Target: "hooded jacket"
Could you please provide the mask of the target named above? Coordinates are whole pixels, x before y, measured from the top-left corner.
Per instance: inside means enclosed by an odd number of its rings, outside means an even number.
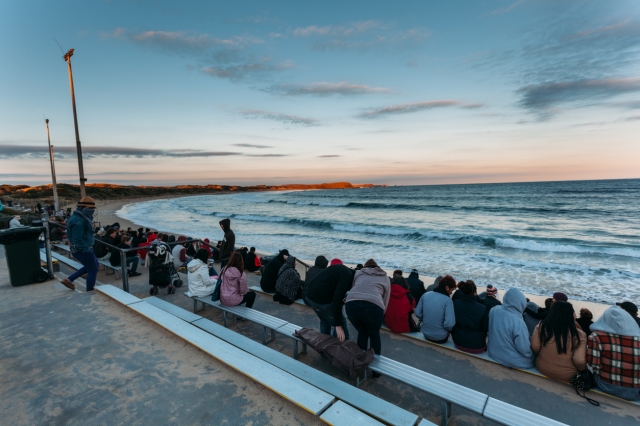
[[[458,346],[470,349],[481,349],[486,347],[486,341],[488,326],[488,311],[484,305],[478,302],[475,296],[471,295],[465,295],[462,291],[457,300],[453,301],[456,323],[451,333],[454,343]]]
[[[410,316],[413,311],[416,304],[415,300],[410,300],[408,296],[411,292],[398,284],[391,284],[390,289],[390,297],[387,309],[384,316],[384,323],[390,330],[396,333],[406,333],[412,331],[409,325],[409,321],[414,321]]]
[[[332,326],[341,326],[343,301],[347,292],[350,290],[353,282],[353,275],[351,270],[347,267],[341,264],[336,264],[328,267],[319,273],[309,283],[306,290],[306,296],[310,301],[320,305],[331,305],[333,322]]]
[[[212,280],[209,275],[209,270],[208,265],[203,262],[199,259],[194,259],[187,264],[188,276],[188,297],[201,297],[209,295],[213,293],[217,280]]]
[[[329,263],[328,259],[324,256],[320,256],[316,257],[314,265],[306,272],[305,282],[305,286],[308,285],[315,276],[327,267]]]
[[[414,299],[417,303],[426,291],[423,281],[419,279],[419,274],[412,271],[408,277],[407,282],[409,286]]]
[[[386,312],[390,297],[390,283],[386,272],[377,266],[372,268],[364,268],[355,272],[354,279],[350,290],[346,298],[347,303],[354,300],[366,301],[375,304]]]
[[[230,229],[230,219],[227,218],[220,221],[219,223],[222,227],[224,232],[223,242],[220,255],[222,260],[229,259],[231,255],[235,249],[235,236],[234,232]]]
[[[422,321],[421,331],[426,338],[433,341],[439,341],[447,339],[450,332],[456,324],[453,302],[444,289],[437,287],[434,291],[428,292],[423,295],[416,307],[416,316]]]
[[[221,273],[222,281],[220,289],[220,303],[225,306],[235,306],[241,303],[244,296],[248,291],[246,276],[244,272],[240,273],[238,269],[234,267],[229,268],[225,267]]]
[[[502,305],[492,308],[489,315],[489,331],[488,352],[490,357],[507,367],[525,369],[534,367],[534,355],[530,346],[529,332],[522,316],[527,303],[524,294],[517,289],[512,288],[505,293]]]
[[[279,296],[283,296],[287,300],[278,300],[283,304],[291,304],[298,298],[300,289],[302,285],[302,281],[298,272],[295,268],[295,259],[293,256],[289,256],[282,267],[280,268],[278,277],[276,283],[275,289]]]
[[[284,264],[284,256],[285,254],[282,250],[278,255],[267,264],[262,274],[260,282],[260,286],[263,291],[269,293],[274,293],[278,276],[280,270]]]

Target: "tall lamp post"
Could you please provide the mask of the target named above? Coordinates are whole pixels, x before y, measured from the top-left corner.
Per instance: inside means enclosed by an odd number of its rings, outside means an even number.
[[[68,69],[72,104],[74,119],[76,142],[77,153],[79,170],[80,184],[80,195],[82,199],[86,196],[85,185],[86,180],[84,176],[82,153],[81,144],[79,134],[77,117],[75,100],[73,80],[72,72],[71,59],[72,54],[73,56],[74,49],[70,49],[63,57],[68,64]]]
[[[45,119],[49,149],[50,160],[52,179],[52,185],[54,200],[55,211],[58,212],[59,210],[59,203],[57,189],[56,175],[55,174],[54,157],[53,146],[51,146],[50,141],[49,123],[49,119]]]

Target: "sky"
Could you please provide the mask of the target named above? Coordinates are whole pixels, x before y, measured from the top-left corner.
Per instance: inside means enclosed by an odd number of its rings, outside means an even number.
[[[539,0],[294,2],[290,1],[61,1],[0,2],[0,183],[37,185],[51,182],[44,118],[49,119],[58,182],[78,183],[78,169],[68,73],[62,53],[73,47],[72,66],[85,172],[89,182],[154,185],[201,184],[271,184],[343,181],[400,185],[631,178],[640,178],[640,3],[636,0],[581,1]]]

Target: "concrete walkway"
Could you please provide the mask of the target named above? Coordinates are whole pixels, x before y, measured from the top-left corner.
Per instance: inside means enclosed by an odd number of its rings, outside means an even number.
[[[162,424],[237,425],[323,425],[317,418],[228,367],[156,325],[103,295],[93,292],[84,294],[60,289],[51,282],[17,287],[10,287],[3,249],[0,245],[0,390],[0,417],[4,425],[73,425],[116,424],[139,425]]]

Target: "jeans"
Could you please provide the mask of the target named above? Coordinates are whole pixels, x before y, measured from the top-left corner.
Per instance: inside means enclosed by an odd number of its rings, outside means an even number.
[[[238,304],[241,305],[245,303],[247,308],[252,308],[256,298],[256,294],[254,291],[250,291],[244,295],[242,301]]]
[[[331,335],[336,337],[335,329],[332,330],[332,324],[334,323],[332,309],[332,304],[325,304],[327,305],[317,304],[311,300],[307,300],[308,304],[313,308],[316,314],[320,320],[320,332],[324,334]],[[345,340],[349,340],[349,334],[347,321],[345,316],[341,314],[341,325],[343,329],[345,336]]]
[[[86,284],[86,290],[91,291],[94,289],[99,265],[97,259],[92,251],[88,252],[76,252],[72,253],[75,258],[84,266],[67,278],[72,282],[77,278],[87,273]]]
[[[632,388],[615,385],[605,382],[598,377],[600,376],[594,375],[595,380],[598,387],[599,388],[606,393],[625,399],[633,401],[640,401],[640,388]]]
[[[130,256],[132,257],[127,257],[126,260],[127,268],[131,263],[131,272],[133,273],[137,272],[137,268],[139,261],[139,257],[137,256]]]
[[[367,301],[358,300],[354,300],[346,303],[345,305],[347,316],[358,332],[357,343],[360,348],[364,351],[368,349],[370,341],[370,347],[374,349],[375,354],[380,355],[381,351],[381,344],[380,331],[384,318],[384,312],[382,308],[375,304]]]

